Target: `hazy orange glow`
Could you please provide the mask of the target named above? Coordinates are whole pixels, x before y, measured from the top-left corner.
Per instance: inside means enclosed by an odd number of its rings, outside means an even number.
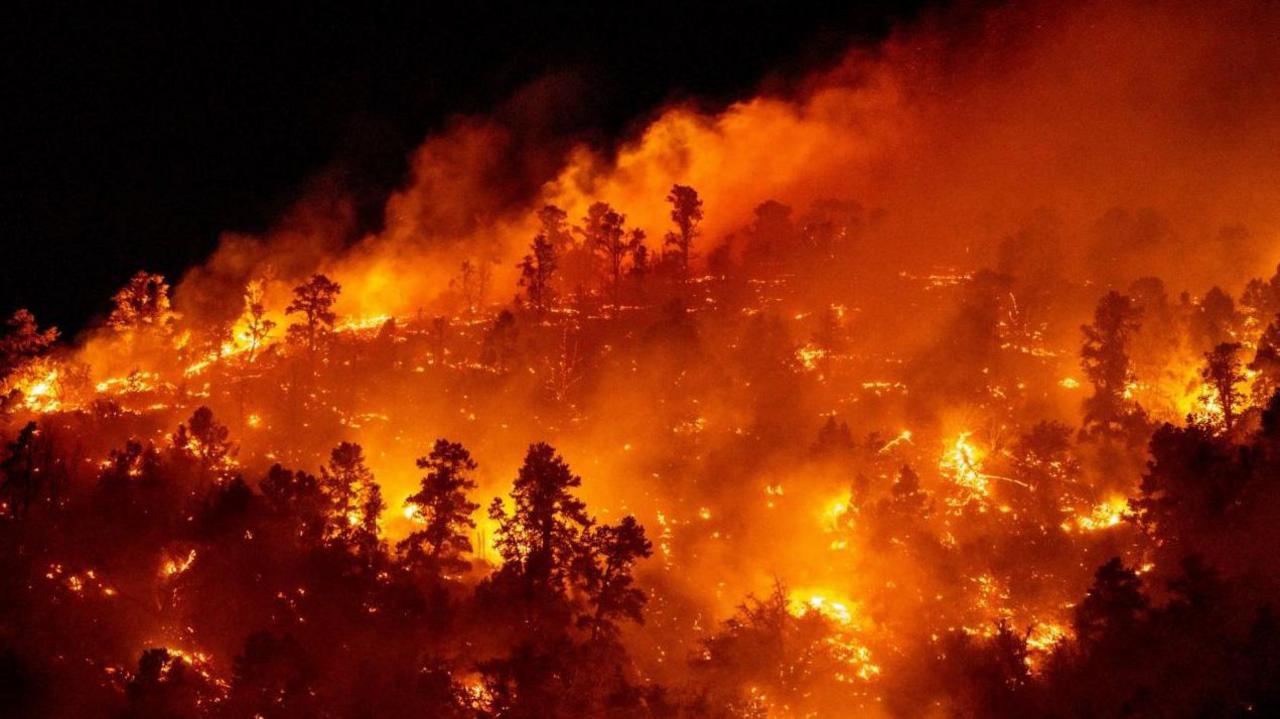
[[[633,514],[647,530],[655,554],[635,570],[651,612],[645,627],[621,635],[645,679],[679,681],[707,633],[780,581],[792,621],[821,620],[836,683],[853,685],[859,711],[888,712],[880,702],[920,657],[943,653],[944,634],[990,641],[1011,627],[1033,673],[1073,638],[1071,619],[1100,561],[1114,554],[1139,567],[1149,559],[1133,510],[1155,422],[1197,423],[1225,436],[1232,431],[1219,389],[1201,375],[1207,350],[1239,341],[1248,364],[1271,317],[1250,317],[1207,343],[1188,320],[1129,344],[1131,371],[1114,400],[1142,408],[1143,441],[1090,435],[1085,399],[1103,391],[1082,368],[1080,326],[1090,324],[1099,297],[1151,275],[1164,279],[1173,317],[1192,317],[1215,284],[1238,297],[1250,277],[1272,275],[1280,226],[1280,156],[1280,58],[1271,35],[1250,30],[1275,14],[1249,5],[1092,3],[1009,7],[982,14],[963,46],[936,20],[926,20],[784,92],[763,93],[711,112],[682,104],[664,109],[614,154],[578,145],[529,197],[491,188],[512,142],[497,120],[465,118],[418,148],[407,184],[387,200],[382,230],[351,238],[349,209],[341,197],[309,197],[265,237],[227,236],[215,256],[180,279],[156,324],[95,328],[62,351],[32,360],[6,381],[22,400],[8,411],[15,430],[29,418],[85,438],[67,475],[78,480],[113,467],[109,452],[134,437],[180,451],[208,483],[262,477],[273,463],[316,473],[339,441],[359,444],[382,495],[376,533],[390,546],[428,525],[413,499],[434,439],[461,441],[476,459],[470,583],[491,574],[502,561],[502,522],[485,513],[491,500],[514,512],[508,493],[530,443],[548,441],[584,480],[578,493],[602,524]],[[674,184],[692,186],[706,205],[688,270],[635,268],[623,287],[558,285],[548,312],[524,302],[517,266],[539,228],[538,210],[553,204],[578,228],[598,201],[611,203],[656,259],[673,222],[668,194]],[[159,645],[212,681],[229,682],[230,638],[203,641],[169,626],[182,581],[213,560],[206,549],[167,546],[158,570],[160,619],[139,620],[136,651]],[[316,352],[299,341],[295,288],[320,272],[340,285],[326,346]],[[115,583],[59,564],[45,576],[76,595],[119,600]],[[1238,383],[1240,427],[1256,430],[1261,412],[1253,369]],[[199,406],[208,406],[228,436],[176,438]],[[805,715],[772,690],[751,686],[752,702],[781,716]],[[824,688],[803,699],[809,713],[842,705],[842,695]],[[464,688],[476,707],[497,701],[477,678]],[[349,506],[347,530],[360,529],[365,505]]]

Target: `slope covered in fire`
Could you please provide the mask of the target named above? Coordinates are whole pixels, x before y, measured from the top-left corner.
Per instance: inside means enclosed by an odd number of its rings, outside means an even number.
[[[945,14],[919,24],[782,94],[764,94],[715,113],[669,107],[615,154],[571,151],[528,198],[499,189],[520,152],[497,121],[471,117],[422,145],[378,232],[353,237],[341,196],[310,197],[266,237],[228,236],[214,257],[176,282],[141,271],[114,296],[109,318],[70,343],[18,310],[1,340],[0,697],[17,716],[211,716],[723,717],[796,716],[1213,716],[1275,711],[1280,687],[1276,516],[1280,511],[1280,280],[1275,197],[1280,97],[1260,80],[1280,63],[1267,49],[1276,9],[1242,3],[1215,9],[1109,3]]]

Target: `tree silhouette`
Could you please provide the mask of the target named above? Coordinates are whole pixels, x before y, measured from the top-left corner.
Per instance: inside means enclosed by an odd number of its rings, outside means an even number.
[[[286,309],[286,315],[301,314],[301,321],[290,325],[287,330],[287,338],[292,343],[303,347],[313,359],[332,333],[336,317],[333,307],[342,288],[339,284],[332,281],[322,274],[315,274],[307,281],[295,287],[293,291],[293,299]]]
[[[216,690],[192,664],[186,657],[163,648],[153,648],[143,651],[139,659],[137,671],[132,674],[125,688],[125,695],[129,703],[129,710],[125,715],[131,717],[183,717],[198,716],[200,707],[213,698]]]
[[[526,298],[530,306],[539,314],[543,313],[554,303],[555,295],[552,280],[557,268],[558,257],[555,245],[541,232],[534,239],[530,247],[531,253],[524,256],[518,267],[521,273],[518,283],[525,291]]]
[[[1098,644],[1115,632],[1132,627],[1149,605],[1142,591],[1142,583],[1136,572],[1124,566],[1119,557],[1114,557],[1096,571],[1094,581],[1085,598],[1075,609],[1074,626],[1076,635],[1081,642],[1087,645]]]
[[[652,546],[645,536],[644,530],[632,516],[626,516],[615,526],[604,525],[587,528],[582,537],[582,551],[578,559],[576,570],[587,593],[592,610],[589,616],[584,616],[580,624],[589,627],[591,640],[595,641],[605,634],[612,636],[616,631],[613,619],[628,618],[636,622],[642,622],[642,611],[646,598],[645,593],[633,586],[632,568],[638,560],[652,556]]]
[[[1211,348],[1223,343],[1233,341],[1242,319],[1236,309],[1231,296],[1220,288],[1215,286],[1208,291],[1200,301],[1192,318],[1192,336],[1198,347]]]
[[[489,262],[466,259],[460,264],[458,276],[450,282],[450,286],[457,289],[462,295],[466,311],[472,314],[476,313],[484,303],[488,293],[488,289],[492,271]]]
[[[625,263],[643,243],[643,231],[636,230],[628,235],[624,227],[625,216],[617,212],[605,202],[596,202],[590,206],[581,231],[590,250],[603,261],[609,284],[612,301],[616,314],[620,300],[621,285]]]
[[[1245,381],[1246,377],[1239,355],[1242,344],[1224,341],[1205,354],[1205,364],[1201,371],[1201,377],[1210,387],[1218,407],[1222,412],[1224,428],[1228,432],[1232,431],[1244,399],[1243,393],[1239,389],[1239,385]]]
[[[180,424],[174,436],[174,447],[187,452],[198,460],[207,469],[223,468],[232,453],[232,444],[229,440],[229,431],[227,427],[218,423],[214,418],[212,410],[206,406],[200,406],[192,415],[187,423]]]
[[[1081,326],[1085,339],[1081,350],[1082,368],[1094,387],[1094,394],[1085,400],[1085,430],[1107,434],[1119,434],[1123,429],[1123,422],[1136,411],[1126,395],[1127,388],[1133,378],[1128,346],[1131,335],[1139,326],[1140,315],[1128,297],[1112,290],[1100,300],[1095,311],[1093,324]]]
[[[435,571],[454,573],[467,569],[468,563],[462,556],[473,551],[468,532],[476,526],[470,515],[480,506],[467,499],[467,491],[476,489],[476,482],[468,475],[478,467],[468,451],[459,443],[438,439],[429,455],[417,459],[417,468],[429,470],[421,480],[420,490],[404,501],[425,524],[396,545],[397,549],[409,564],[425,565]]]
[[[321,467],[320,485],[329,502],[329,520],[326,530],[326,537],[335,543],[353,548],[359,553],[365,554],[378,543],[378,519],[385,506],[381,498],[381,491],[366,463],[360,445],[343,441],[332,450],[328,464]]]
[[[666,199],[673,206],[670,215],[676,226],[676,231],[665,234],[664,245],[671,248],[679,263],[679,269],[682,274],[687,274],[693,241],[698,233],[698,226],[703,218],[703,203],[695,189],[684,185],[674,184]]]
[[[773,262],[780,248],[794,234],[795,230],[791,217],[793,208],[774,200],[768,200],[754,208],[754,220],[748,231],[750,254],[759,261]]]
[[[481,349],[481,362],[501,373],[509,370],[515,355],[517,337],[519,332],[515,316],[508,310],[502,310],[495,318],[484,337]]]
[[[582,533],[592,523],[586,514],[585,504],[571,492],[581,485],[581,478],[572,473],[567,463],[547,443],[537,443],[530,446],[510,493],[513,506],[509,514],[500,499],[495,499],[489,509],[489,517],[498,523],[497,548],[504,561],[504,570],[517,574],[528,593],[548,592],[558,594],[563,592],[575,561],[581,554],[583,544]]]
[[[553,205],[545,205],[537,214],[540,229],[539,233],[552,247],[557,255],[562,255],[568,252],[573,246],[572,231],[568,224],[568,216],[565,211]]]
[[[232,665],[232,679],[227,698],[229,714],[239,716],[302,716],[323,713],[315,698],[315,662],[292,635],[278,636],[270,632],[256,631],[247,637],[242,653],[236,656]]]
[[[19,432],[16,438],[7,445],[5,457],[0,462],[0,501],[10,517],[17,518],[27,515],[32,505],[43,495],[52,499],[56,492],[56,483],[53,449],[35,422],[28,422]]]
[[[1265,406],[1270,399],[1280,388],[1280,314],[1272,318],[1258,339],[1255,354],[1248,366],[1249,370],[1255,373],[1254,381],[1252,386],[1253,400],[1256,405]]]

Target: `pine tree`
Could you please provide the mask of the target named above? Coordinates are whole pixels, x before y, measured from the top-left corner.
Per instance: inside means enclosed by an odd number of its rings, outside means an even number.
[[[513,485],[511,496],[513,507],[509,514],[499,498],[489,507],[489,516],[498,523],[497,546],[504,563],[504,570],[518,575],[526,589],[531,593],[543,590],[558,594],[564,591],[574,562],[580,555],[583,545],[582,532],[592,524],[586,513],[586,505],[571,492],[581,485],[581,478],[573,474],[566,462],[547,443],[538,443],[530,446]]]
[[[332,281],[322,274],[315,274],[308,281],[297,286],[293,289],[294,299],[286,308],[286,315],[298,314],[302,315],[302,320],[289,326],[286,336],[290,342],[305,348],[309,355],[314,358],[332,332],[336,318],[333,308],[342,286]]]
[[[408,563],[422,565],[443,572],[460,572],[469,565],[463,556],[473,551],[468,532],[476,526],[471,516],[479,506],[467,498],[467,491],[476,489],[476,482],[468,475],[478,467],[462,444],[438,438],[429,456],[417,459],[417,467],[429,471],[421,480],[419,491],[406,499],[405,507],[411,507],[424,524],[397,545],[397,549]]]

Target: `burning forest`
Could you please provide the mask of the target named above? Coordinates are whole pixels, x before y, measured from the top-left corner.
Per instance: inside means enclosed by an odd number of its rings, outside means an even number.
[[[522,131],[519,114],[556,96],[535,90],[499,113],[458,115],[420,144],[371,227],[335,183],[315,183],[264,233],[225,233],[212,256],[174,277],[144,269],[124,278],[104,314],[70,337],[40,321],[41,307],[12,308],[0,342],[0,695],[6,716],[215,717],[973,717],[1232,716],[1280,712],[1280,210],[1279,12],[1272,4],[1089,3],[936,8],[796,79],[714,107],[686,100],[664,104],[613,146]],[[54,266],[26,271],[57,283]]]

